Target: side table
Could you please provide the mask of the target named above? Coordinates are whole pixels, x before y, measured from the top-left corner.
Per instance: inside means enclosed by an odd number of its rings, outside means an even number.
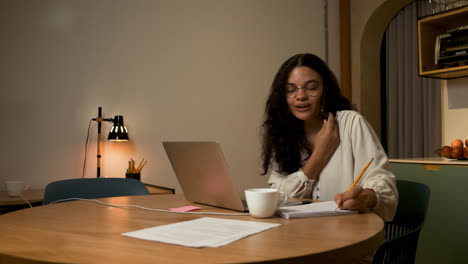
[[[175,194],[175,189],[170,188],[156,185],[148,184],[149,183],[144,183],[150,193],[150,194],[154,195],[161,194]]]
[[[20,196],[9,196],[6,190],[4,191],[0,191],[0,214],[6,213],[12,211],[29,207],[28,203]],[[21,194],[32,206],[36,206],[41,205],[43,200],[44,194],[44,189],[32,189],[30,190],[26,190]]]

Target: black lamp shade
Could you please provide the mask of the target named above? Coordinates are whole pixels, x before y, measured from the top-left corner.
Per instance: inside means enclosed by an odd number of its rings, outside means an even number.
[[[128,133],[123,121],[123,116],[115,116],[114,121],[113,119],[114,124],[110,131],[109,135],[108,136],[108,140],[115,141],[127,141],[129,140]]]

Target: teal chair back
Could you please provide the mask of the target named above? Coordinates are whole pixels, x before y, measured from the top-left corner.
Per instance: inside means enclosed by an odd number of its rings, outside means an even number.
[[[401,180],[397,180],[397,186],[399,194],[399,201],[395,217],[391,222],[385,222],[385,242],[380,246],[375,255],[373,262],[374,264],[387,263],[414,263],[415,259],[417,246],[421,229],[424,223],[425,218],[429,202],[430,190],[428,186],[422,183]]]
[[[82,179],[70,179],[53,182],[46,186],[44,194],[43,205],[46,205],[60,200],[74,198],[91,199],[98,198],[122,196],[147,195],[150,194],[147,188],[142,182],[135,179],[123,178],[86,178]]]

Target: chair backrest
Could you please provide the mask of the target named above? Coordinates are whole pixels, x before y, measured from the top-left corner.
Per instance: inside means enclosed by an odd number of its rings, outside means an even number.
[[[430,190],[428,186],[422,183],[401,180],[397,180],[397,187],[399,194],[399,201],[396,214],[392,222],[385,222],[385,235],[386,241],[380,246],[375,255],[373,263],[414,263],[415,259],[418,240],[421,229],[424,223],[429,202]]]
[[[138,180],[127,178],[86,178],[82,179],[74,179],[62,180],[50,183],[46,186],[44,194],[43,204],[46,205],[61,199],[76,198],[81,198],[88,199],[110,197],[123,196],[146,195],[150,194],[148,190],[144,184]]]
[[[428,186],[424,184],[410,181],[401,180],[397,180],[397,187],[399,194],[399,201],[396,213],[392,223],[397,224],[402,224],[409,227],[414,229],[423,224],[426,214],[429,202],[430,190]]]

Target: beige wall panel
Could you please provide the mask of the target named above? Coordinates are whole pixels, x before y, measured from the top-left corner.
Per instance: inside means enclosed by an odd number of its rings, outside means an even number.
[[[181,0],[177,1],[149,0],[17,1],[0,1],[0,30],[2,37],[0,44],[0,86],[2,90],[0,111],[3,123],[2,179],[23,179],[34,188],[44,188],[47,183],[56,180],[81,177],[87,128],[91,118],[96,117],[98,107],[102,105],[105,118],[123,114],[131,139],[129,143],[115,143],[104,140],[102,148],[102,174],[106,177],[124,177],[129,158],[139,161],[143,158],[149,161],[141,173],[144,182],[180,189],[161,144],[165,140],[211,140],[220,142],[239,189],[266,185],[267,177],[259,176],[260,139],[259,135],[265,101],[274,74],[284,60],[296,53],[311,52],[324,57],[324,14],[322,1],[242,0]],[[92,122],[85,177],[96,177],[96,123]],[[338,43],[335,38],[329,52],[338,51]],[[103,132],[106,138],[111,124],[103,124]],[[339,69],[335,59],[333,68]]]
[[[443,81],[441,83],[443,99],[442,104],[442,130],[443,128],[442,141],[443,145],[448,145],[449,147],[454,139],[461,139],[464,143],[468,138],[468,78],[461,78],[459,79],[454,79]]]

